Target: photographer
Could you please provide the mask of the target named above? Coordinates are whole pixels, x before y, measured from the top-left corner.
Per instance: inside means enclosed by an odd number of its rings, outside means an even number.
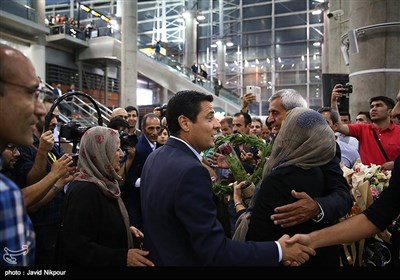
[[[137,142],[137,138],[136,135],[129,135],[127,131],[129,127],[128,122],[124,119],[120,117],[115,117],[109,121],[108,127],[114,129],[118,131],[120,136],[120,148],[124,151],[124,155],[120,161],[121,167],[118,173],[124,181],[128,170],[129,170],[135,157],[136,149],[135,147]]]
[[[376,96],[371,98],[369,103],[371,119],[372,123],[366,124],[362,123],[350,124],[345,124],[340,121],[338,124],[338,131],[343,134],[355,137],[359,140],[359,153],[363,164],[368,165],[372,164],[381,165],[382,169],[393,170],[394,160],[399,154],[400,146],[400,126],[398,126],[391,121],[390,114],[395,105],[394,100],[386,96]],[[332,91],[331,102],[332,109],[338,112],[338,98],[344,97],[343,85],[337,84]]]
[[[14,169],[12,171],[17,183],[22,190],[34,184],[39,182],[54,170],[53,165],[56,161],[60,160],[64,163],[69,160],[67,156],[61,157],[65,153],[54,140],[53,131],[57,123],[58,109],[56,108],[52,113],[49,129],[45,131],[45,116],[41,116],[34,129],[33,138],[33,144],[28,147],[19,147],[20,155]],[[64,199],[64,185],[72,180],[74,176],[68,176],[61,182],[56,182],[51,188],[43,189],[47,194],[40,200],[33,203],[29,214],[34,226],[36,234],[36,265],[40,267],[50,267],[54,265],[55,255],[55,246],[61,217],[62,207]],[[43,105],[47,114],[53,104],[54,100],[51,96],[47,95],[43,101]],[[74,173],[74,168],[68,168],[68,172]],[[29,189],[23,191],[25,198]]]
[[[165,115],[166,113],[167,108],[167,104],[163,104],[162,106],[156,107],[153,109],[153,113],[159,117],[160,118],[160,122],[163,127],[167,127],[167,123]]]

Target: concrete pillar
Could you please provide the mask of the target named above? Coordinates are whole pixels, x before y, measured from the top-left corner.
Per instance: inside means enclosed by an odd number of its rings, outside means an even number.
[[[164,104],[168,103],[168,89],[164,87],[162,88],[161,89],[161,93],[160,98],[161,102],[160,103]]]
[[[124,107],[131,105],[137,107],[137,32],[137,1],[122,1],[122,29],[121,63],[121,84],[120,88],[121,90],[119,102],[119,106]]]
[[[217,75],[219,80],[221,81],[222,85],[225,85],[226,75],[226,69],[225,64],[226,60],[225,56],[226,50],[225,40],[221,40],[221,44],[218,44],[217,47],[217,62],[218,66],[217,71],[218,75]]]
[[[349,28],[349,14],[350,16],[349,3],[351,1],[345,0],[329,0],[329,10],[324,10],[324,28],[325,32],[324,36],[323,53],[323,65],[322,67],[323,73],[335,73],[348,74],[350,69],[346,65],[342,55],[341,48],[342,44],[340,39],[342,35],[348,32]],[[342,10],[344,14],[339,17],[327,17],[327,13]]]
[[[75,0],[70,0],[70,9],[69,18],[73,18],[75,17],[74,13],[74,9],[76,8]]]
[[[46,51],[45,46],[46,42],[45,39],[45,35],[40,35],[36,38],[35,42],[31,44],[30,49],[31,55],[30,59],[35,67],[37,75],[40,76],[43,81],[46,81],[46,55],[45,57]],[[35,17],[35,22],[41,25],[45,26],[45,0],[38,0],[32,2],[32,8],[36,10]]]
[[[32,1],[32,8],[36,11],[34,21],[39,24],[44,25],[45,23],[45,0],[35,0],[37,1]]]
[[[355,53],[348,51],[348,57],[349,65],[346,65],[344,58],[347,54],[342,54],[341,47],[343,46],[341,38],[350,31],[370,26],[375,26],[391,22],[399,22],[400,16],[400,1],[394,0],[330,0],[329,5],[329,12],[334,12],[339,10],[343,10],[344,14],[340,16],[334,16],[330,18],[325,17],[326,24],[328,32],[326,35],[329,39],[327,46],[329,63],[323,67],[323,73],[336,73],[349,74],[349,81],[353,86],[353,92],[350,96],[349,101],[349,110],[353,121],[360,110],[369,110],[369,99],[374,96],[384,95],[395,99],[396,95],[399,90],[400,70],[400,26],[387,28],[383,27],[367,30],[357,35],[357,40],[359,52]]]
[[[395,99],[400,87],[400,26],[387,28],[383,27],[367,30],[362,34],[357,37],[359,52],[355,53],[349,52],[350,71],[349,76],[354,91],[351,95],[349,102],[350,112],[353,117],[361,110],[369,109],[369,99],[374,96],[383,95]],[[351,0],[350,4],[349,31],[359,28],[378,25],[391,22],[399,22],[400,16],[400,1],[396,0]]]
[[[225,65],[226,57],[225,59],[226,47],[226,38],[224,38],[224,1],[219,1],[219,37],[220,35],[221,44],[217,44],[217,61],[218,67],[217,71],[218,75],[218,78],[221,82],[223,86],[225,85],[226,75]]]
[[[34,43],[30,46],[31,56],[30,58],[35,68],[36,72],[37,75],[40,76],[43,81],[46,81],[46,62],[45,64],[46,56],[46,50],[44,44],[44,38],[40,39],[38,39],[39,42]]]
[[[184,50],[185,48],[184,57],[184,64],[185,66],[190,68],[194,61],[198,62],[197,61],[197,22],[195,17],[196,15],[196,11],[191,10],[187,11],[188,14],[189,15],[185,16],[185,41]]]
[[[122,16],[122,12],[123,2],[125,1],[121,0],[116,0],[116,7],[115,16],[120,18]]]

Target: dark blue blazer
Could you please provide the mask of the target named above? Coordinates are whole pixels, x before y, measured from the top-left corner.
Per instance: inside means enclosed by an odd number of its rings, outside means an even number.
[[[140,200],[140,188],[135,187],[135,183],[137,179],[141,177],[142,168],[149,154],[153,151],[147,139],[144,134],[143,134],[138,137],[138,142],[136,145],[136,150],[135,157],[129,170],[128,171],[124,185],[121,188],[121,195],[127,209],[130,220],[130,224],[133,225],[142,231],[142,218]]]
[[[209,173],[196,156],[185,144],[180,141],[170,137],[166,144],[149,155],[143,169],[141,179],[141,198],[144,228],[144,249],[151,251],[149,257],[157,266],[278,266],[278,249],[275,241],[265,242],[244,242],[234,241],[225,236],[223,227],[217,219],[217,213],[211,189],[212,184]]]
[[[60,97],[60,96],[59,92],[57,88],[54,88],[52,92],[54,99],[56,99]]]
[[[320,196],[315,198],[322,208],[324,212],[324,217],[321,222],[324,223],[330,223],[335,222],[339,219],[346,215],[351,209],[353,205],[353,200],[350,192],[350,188],[346,180],[343,175],[343,172],[340,166],[341,156],[341,151],[339,146],[336,142],[336,153],[334,158],[326,164],[321,167],[322,171],[324,175],[324,193]]]

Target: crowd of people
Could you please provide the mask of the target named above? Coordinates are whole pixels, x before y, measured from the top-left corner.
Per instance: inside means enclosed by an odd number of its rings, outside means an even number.
[[[69,17],[66,15],[60,15],[58,14],[54,16],[47,16],[45,19],[45,23],[50,29],[51,34],[67,34],[73,37],[81,39],[86,40],[91,38],[100,36],[100,29],[107,29],[106,33],[105,31],[101,32],[103,37],[105,34],[110,35],[113,33],[111,25],[109,24],[102,27],[97,25],[95,21],[92,20],[90,21],[85,20],[84,22],[78,20],[73,17]],[[91,33],[94,32],[94,34]]]
[[[192,82],[194,83],[198,83],[202,85],[203,85],[205,80],[206,82],[208,78],[208,74],[206,70],[204,65],[198,65],[197,62],[194,62],[191,67],[191,69],[193,77]]]
[[[400,214],[400,126],[396,121],[400,113],[400,91],[395,100],[385,96],[375,96],[369,100],[369,111],[358,112],[355,124],[351,123],[348,114],[338,111],[337,100],[343,96],[342,85],[333,87],[330,107],[323,107],[316,111],[308,108],[306,100],[294,89],[285,89],[275,92],[269,99],[269,114],[265,120],[248,115],[248,106],[256,98],[251,94],[243,95],[241,111],[220,120],[216,118],[213,106],[213,96],[194,91],[180,91],[169,100],[165,111],[158,108],[139,119],[139,111],[133,106],[114,108],[108,126],[95,126],[86,130],[79,142],[79,157],[77,162],[55,142],[53,133],[57,123],[58,109],[54,110],[48,125],[45,118],[59,92],[55,90],[53,96],[40,89],[40,81],[30,60],[19,51],[9,46],[0,44],[0,152],[0,217],[1,247],[4,251],[1,266],[75,267],[90,266],[124,267],[129,266],[259,266],[263,267],[280,266],[340,267],[344,262],[340,244],[361,240],[386,229]],[[236,180],[234,171],[216,143],[217,138],[237,134],[273,147],[262,169],[259,183],[253,185],[251,196],[244,194],[249,182]],[[389,187],[362,213],[339,223],[352,209],[354,202],[349,185],[343,174],[341,163],[351,169],[358,160],[367,165],[375,164],[391,172]],[[242,143],[232,147],[246,173],[253,175],[262,159],[259,148]],[[215,181],[232,186],[232,193],[219,205],[212,187]]]

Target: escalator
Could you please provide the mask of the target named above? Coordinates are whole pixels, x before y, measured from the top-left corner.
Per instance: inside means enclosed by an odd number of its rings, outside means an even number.
[[[206,79],[198,79],[198,83],[193,83],[194,78],[190,68],[185,67],[172,58],[164,56],[158,61],[139,50],[137,53],[137,72],[156,83],[174,93],[183,90],[194,90],[210,94],[214,94],[214,88],[212,82]],[[79,60],[105,60],[109,59],[121,61],[121,42],[111,37],[103,36],[104,37],[93,38],[88,41],[89,46],[80,52],[79,56]],[[214,100],[213,104],[216,110],[225,112],[227,114],[232,115],[240,111],[241,105],[241,101],[238,97],[227,90],[223,88],[219,90],[219,96],[214,95]]]
[[[208,94],[214,94],[213,84],[208,80],[194,77],[189,68],[186,68],[167,57],[163,57],[161,61],[157,61],[151,57],[139,51],[137,54],[137,71],[144,76],[152,80],[161,86],[175,93],[182,90],[194,90]],[[241,100],[236,97],[229,91],[222,89],[219,92],[219,96],[214,95],[214,100],[213,104],[216,111],[221,111],[226,112],[226,114],[232,115],[240,111],[241,107]],[[196,84],[192,81],[196,79]]]

